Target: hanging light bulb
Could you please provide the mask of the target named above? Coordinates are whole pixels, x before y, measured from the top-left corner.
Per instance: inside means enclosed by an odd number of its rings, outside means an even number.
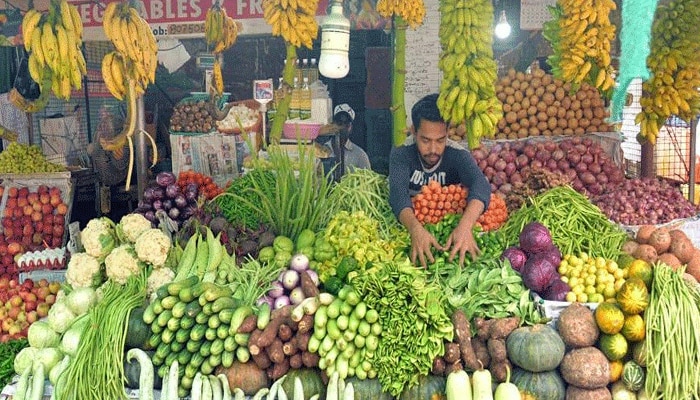
[[[497,38],[502,40],[508,38],[511,33],[511,25],[508,23],[505,10],[502,10],[499,21],[495,27],[494,33]]]
[[[319,73],[326,77],[338,79],[346,76],[349,71],[349,61],[348,57],[350,36],[350,22],[343,14],[343,9],[342,0],[333,0],[330,11],[322,25],[321,48],[319,63]]]

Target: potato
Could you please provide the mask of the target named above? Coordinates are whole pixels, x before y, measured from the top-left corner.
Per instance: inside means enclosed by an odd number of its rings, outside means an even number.
[[[574,349],[566,353],[560,365],[560,370],[562,377],[569,385],[573,385],[585,389],[594,389],[606,387],[609,382],[610,376],[610,369],[609,362],[604,354],[596,347],[590,346],[582,348]]]
[[[686,272],[693,276],[696,280],[700,280],[700,249],[695,249],[691,261],[687,263]]]
[[[627,254],[632,256],[636,251],[640,244],[633,240],[629,240],[623,244],[622,249],[623,253]]]
[[[666,253],[662,254],[658,257],[657,262],[662,263],[670,267],[675,271],[676,270],[682,265],[681,263],[676,256],[671,253]]]
[[[592,346],[595,344],[599,336],[599,330],[593,312],[585,306],[579,303],[573,303],[562,311],[557,322],[556,327],[565,344],[569,347],[578,348]]]
[[[566,400],[612,400],[612,395],[610,391],[605,387],[594,389],[585,389],[570,385],[566,389]]]
[[[656,262],[658,255],[655,248],[648,244],[640,244],[634,252],[633,257],[644,260],[650,263]]]
[[[668,229],[664,227],[661,227],[654,230],[650,235],[648,240],[648,244],[654,247],[659,255],[663,254],[669,249],[671,242],[671,237]]]
[[[647,244],[652,233],[657,228],[653,225],[642,225],[638,230],[635,239],[639,244]]]
[[[685,264],[691,261],[694,253],[695,249],[692,243],[689,239],[679,239],[672,242],[670,246],[669,251],[675,255],[682,264]]]

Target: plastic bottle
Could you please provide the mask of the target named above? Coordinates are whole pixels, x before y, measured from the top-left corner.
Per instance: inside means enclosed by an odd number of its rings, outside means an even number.
[[[309,69],[309,85],[311,85],[312,84],[318,80],[318,69],[317,62],[316,58],[311,58],[311,63]]]
[[[277,90],[273,91],[273,98],[267,105],[267,117],[270,124],[273,122],[277,112],[277,105],[281,91],[282,87],[283,78],[281,76],[279,79],[279,85]]]
[[[302,85],[300,91],[300,97],[299,118],[303,120],[311,118],[312,98],[311,92],[308,81],[308,77],[304,77]]]
[[[300,118],[300,108],[301,104],[300,99],[301,91],[301,87],[298,79],[295,76],[293,83],[293,85],[290,102],[288,119],[296,119]]]

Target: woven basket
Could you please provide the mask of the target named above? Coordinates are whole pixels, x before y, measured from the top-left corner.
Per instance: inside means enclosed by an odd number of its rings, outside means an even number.
[[[246,132],[251,133],[251,132],[260,133],[262,125],[262,114],[258,111],[260,110],[260,106],[258,102],[252,99],[238,101],[229,103],[228,102],[227,106],[231,106],[244,105],[249,108],[258,112],[258,117],[256,121],[253,125],[247,127],[243,127]],[[217,126],[217,131],[223,134],[241,134],[242,132],[240,128],[225,129]]]

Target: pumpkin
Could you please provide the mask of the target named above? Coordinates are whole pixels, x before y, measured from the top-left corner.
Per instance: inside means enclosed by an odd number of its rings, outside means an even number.
[[[322,381],[320,370],[313,368],[300,368],[298,369],[291,369],[287,372],[287,376],[283,382],[282,387],[286,393],[291,395],[294,391],[294,386],[295,378],[299,377],[303,387],[304,397],[305,399],[309,399],[314,395],[319,394],[320,398],[326,398],[326,386]]]
[[[620,269],[624,269],[628,268],[631,264],[631,263],[635,261],[635,258],[631,256],[632,255],[626,253],[622,253],[617,259],[617,263]]]
[[[646,355],[647,351],[646,349],[645,340],[635,343],[632,350],[632,359],[638,364],[643,367],[647,366],[646,365]]]
[[[629,361],[624,364],[623,368],[622,377],[622,381],[626,388],[634,392],[638,391],[644,386],[645,380],[645,374],[643,369],[640,365],[633,361]]]
[[[597,325],[603,334],[617,334],[623,328],[625,318],[624,314],[617,304],[608,302],[604,302],[599,304],[594,313]]]
[[[149,325],[144,322],[143,317],[145,306],[140,306],[133,309],[129,314],[125,344],[125,349],[138,348],[149,350],[147,345],[151,334],[151,329]]]
[[[641,315],[637,314],[625,316],[625,321],[621,330],[622,335],[629,341],[634,342],[639,342],[645,338],[645,324],[644,320]]]
[[[446,377],[434,375],[432,373],[427,375],[421,375],[418,380],[418,382],[410,387],[406,387],[399,397],[399,400],[442,400],[446,399],[445,389],[446,391]]]
[[[507,337],[506,346],[508,359],[514,364],[521,368],[531,372],[541,372],[553,370],[558,366],[564,357],[565,345],[561,337],[550,325],[538,324],[537,325],[522,327],[516,329]]]
[[[642,280],[649,289],[653,276],[653,272],[652,265],[646,261],[641,259],[636,259],[630,263],[628,269],[628,278],[638,278]]]
[[[627,279],[623,285],[620,288],[616,296],[617,303],[625,314],[638,314],[644,311],[649,306],[649,292],[646,285],[640,278],[634,277]]]
[[[610,382],[616,382],[620,380],[622,374],[623,368],[623,364],[622,360],[616,360],[614,361],[610,361]]]
[[[629,347],[627,341],[623,335],[619,333],[613,334],[615,335],[601,334],[599,341],[599,347],[608,360],[613,361],[622,359],[627,353]]]
[[[566,391],[564,382],[556,370],[535,373],[515,367],[512,374],[511,380],[519,389],[523,398],[530,398],[540,400],[564,400]]]
[[[382,390],[382,386],[378,379],[375,378],[371,379],[359,379],[355,377],[349,377],[345,379],[346,385],[352,383],[354,390],[354,400],[391,400],[395,398],[388,393]]]

